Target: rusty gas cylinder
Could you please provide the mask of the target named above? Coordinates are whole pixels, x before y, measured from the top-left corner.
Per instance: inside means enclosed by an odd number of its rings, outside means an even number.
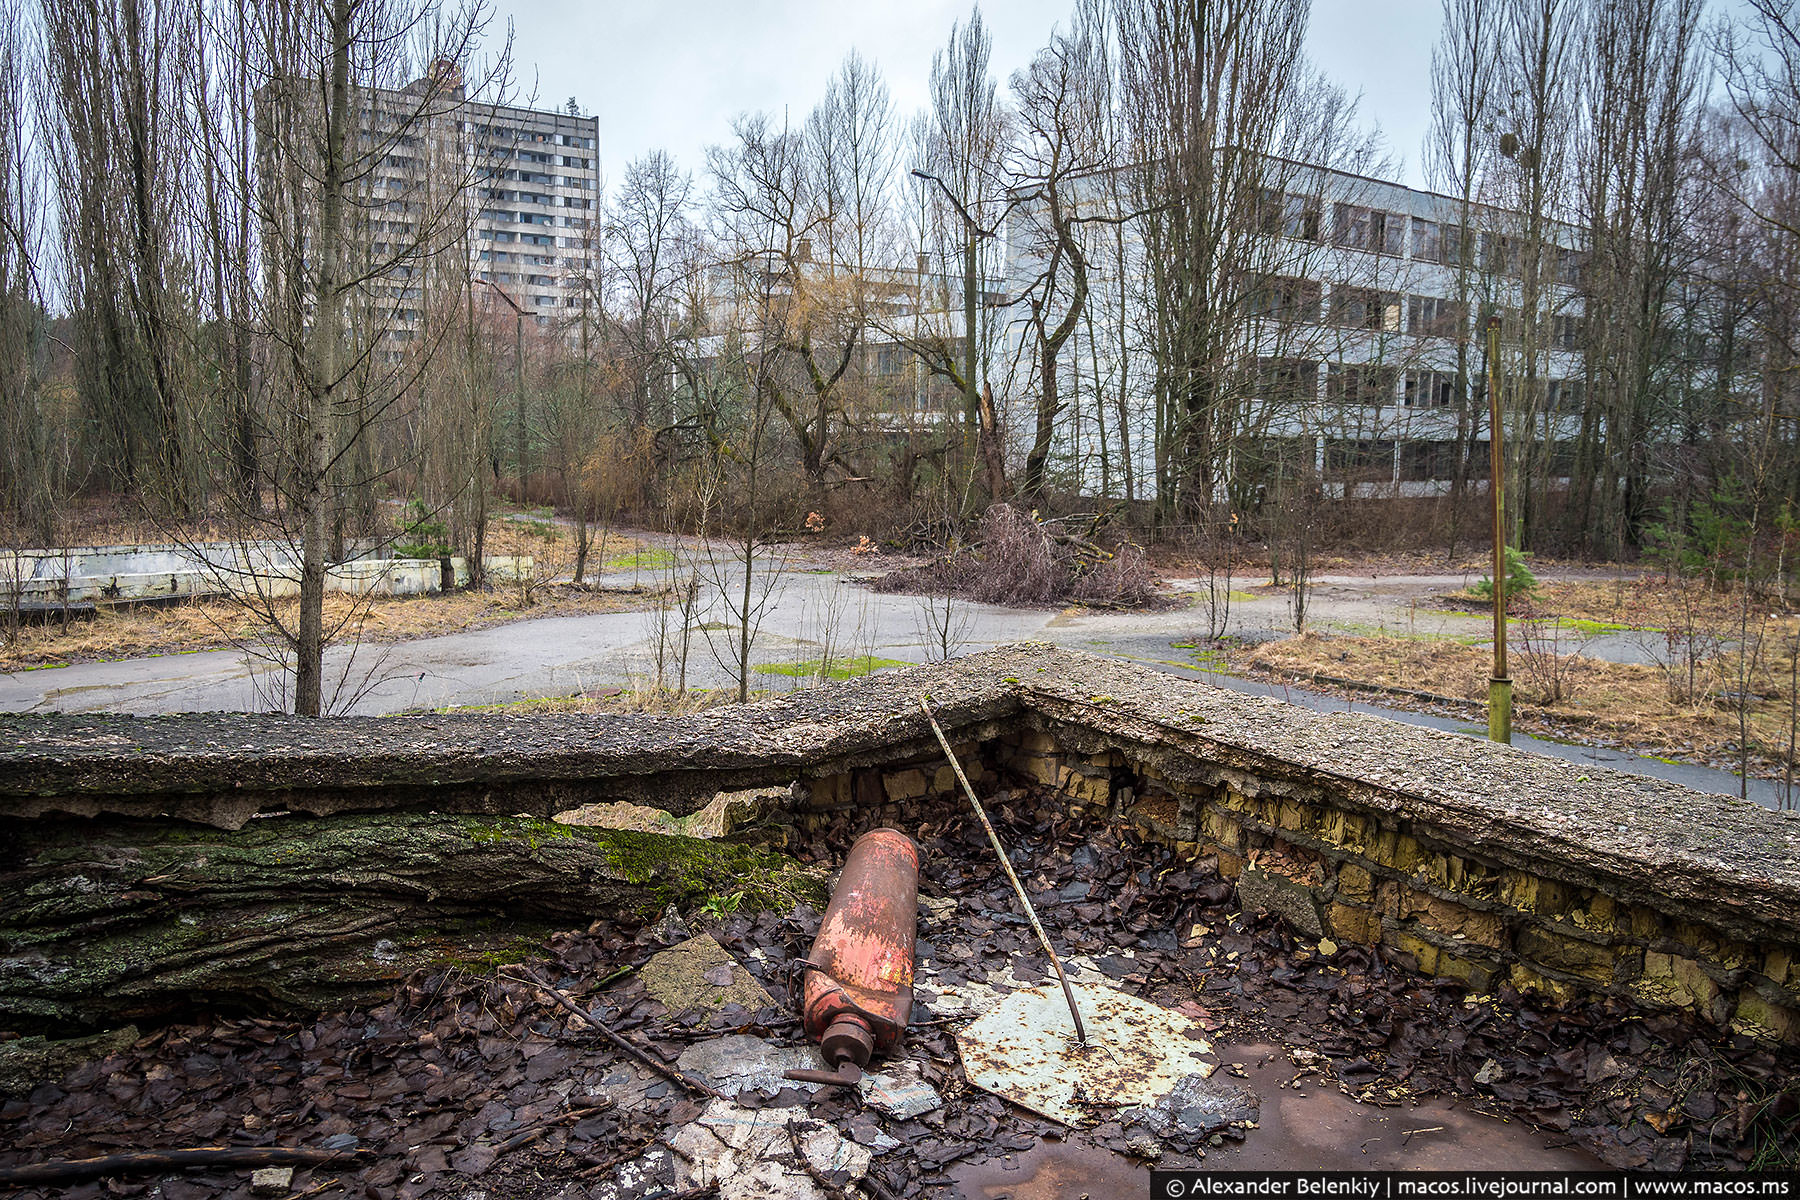
[[[844,1077],[831,1082],[852,1082],[875,1053],[889,1053],[905,1034],[912,1005],[919,860],[919,849],[909,837],[892,828],[879,828],[860,836],[851,849],[807,960],[803,994],[803,1023],[807,1034],[818,1042],[826,1062]]]

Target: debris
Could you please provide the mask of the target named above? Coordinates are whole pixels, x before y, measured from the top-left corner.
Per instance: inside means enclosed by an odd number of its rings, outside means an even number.
[[[1497,1060],[1491,1058],[1486,1060],[1474,1075],[1474,1082],[1485,1086],[1493,1084],[1502,1080],[1506,1077],[1506,1071]]]
[[[852,1086],[875,1053],[890,1053],[904,1035],[912,1013],[919,849],[905,834],[881,827],[859,837],[850,851],[806,963],[803,1018],[807,1034],[818,1042],[830,1071],[789,1073],[788,1079]]]
[[[827,1196],[797,1159],[823,1176],[843,1171],[850,1181],[864,1177],[872,1157],[871,1151],[843,1137],[834,1127],[812,1119],[803,1107],[746,1109],[721,1099],[710,1104],[695,1121],[676,1130],[664,1140],[676,1159],[676,1189],[718,1186],[720,1200],[813,1200]]]
[[[693,1093],[717,1097],[721,1094],[704,1084],[689,1078],[650,1057],[644,1050],[609,1027],[590,1012],[584,1012],[562,991],[528,973],[522,977],[503,975],[532,985],[547,995],[566,1011],[580,1019],[599,1032],[609,1041],[641,1063]]]
[[[253,1171],[250,1184],[252,1193],[259,1196],[278,1196],[285,1195],[290,1191],[294,1171],[293,1167],[268,1167]]]
[[[676,1064],[683,1072],[705,1080],[728,1096],[751,1090],[770,1098],[788,1084],[783,1077],[788,1070],[824,1070],[824,1061],[815,1046],[776,1046],[762,1038],[734,1033],[691,1045],[680,1054]],[[808,1092],[818,1085],[807,1085]]]
[[[1245,1129],[1254,1128],[1260,1117],[1260,1097],[1247,1083],[1239,1082],[1227,1073],[1196,1072],[1181,1079],[1171,1091],[1153,1106],[1135,1115],[1156,1132],[1165,1136],[1170,1130],[1177,1130],[1191,1137],[1207,1134],[1230,1128]]]
[[[1202,1059],[1211,1049],[1187,1018],[1099,983],[1073,985],[1093,1024],[1086,1046],[1073,1041],[1055,990],[1047,986],[1013,992],[990,1012],[956,1035],[966,1074],[972,1084],[1070,1126],[1090,1125],[1103,1110],[1153,1106],[1193,1073],[1208,1075],[1216,1068]]]
[[[675,1014],[693,1009],[709,1017],[732,1003],[751,1011],[775,1003],[769,993],[737,963],[711,933],[700,933],[653,955],[639,971],[647,993]]]
[[[910,1119],[943,1107],[943,1097],[924,1079],[921,1065],[912,1059],[892,1062],[884,1072],[865,1075],[858,1085],[859,1093],[866,1104],[896,1119]]]

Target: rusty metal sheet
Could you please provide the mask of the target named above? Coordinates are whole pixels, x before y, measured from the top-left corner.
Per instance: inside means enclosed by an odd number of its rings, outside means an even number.
[[[1068,1009],[1057,983],[1011,992],[994,1009],[955,1035],[970,1083],[1072,1127],[1093,1124],[1120,1108],[1153,1105],[1187,1076],[1212,1074],[1211,1046],[1191,1019],[1102,983],[1071,981],[1089,1035],[1086,1047],[1077,1044]]]

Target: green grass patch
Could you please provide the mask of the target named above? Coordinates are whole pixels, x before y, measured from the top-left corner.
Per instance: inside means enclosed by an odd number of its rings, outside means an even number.
[[[631,570],[662,569],[675,565],[676,557],[670,550],[659,548],[647,548],[633,553],[610,557],[605,560],[600,569],[606,572],[615,572]]]
[[[1242,603],[1253,602],[1260,598],[1255,594],[1250,592],[1239,590],[1229,590],[1227,596],[1229,601],[1235,603]]]
[[[772,663],[760,665],[754,668],[758,674],[787,676],[797,678],[823,677],[835,680],[844,680],[868,674],[876,670],[909,666],[906,662],[866,655],[834,660],[827,669],[823,659],[817,659],[783,663]]]
[[[1659,628],[1600,621],[1583,618],[1565,618],[1557,620],[1560,628],[1592,636],[1614,633],[1635,632],[1661,632]]]

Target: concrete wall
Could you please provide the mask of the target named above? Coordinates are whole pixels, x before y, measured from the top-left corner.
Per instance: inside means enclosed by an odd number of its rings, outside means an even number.
[[[75,547],[64,550],[31,550],[0,556],[0,598],[16,592],[21,600],[34,603],[126,603],[188,599],[228,594],[235,589],[285,598],[299,594],[299,568],[289,545],[273,542],[249,542],[190,548],[174,545]],[[326,590],[352,594],[413,595],[441,592],[442,576],[438,560],[360,557],[328,569]],[[531,556],[488,556],[483,560],[491,579],[511,583],[534,569]],[[468,562],[459,557],[452,560],[458,586],[468,584]]]
[[[1214,855],[1246,906],[1278,913],[1304,936],[1384,946],[1400,963],[1486,991],[1503,984],[1556,997],[1602,993],[1653,1007],[1686,1008],[1749,1035],[1800,1044],[1800,817],[1654,780],[1545,758],[1482,741],[1356,714],[1322,714],[1075,652],[1026,645],[825,687],[762,703],[678,717],[460,717],[302,719],[250,714],[167,717],[0,717],[0,823],[43,815],[166,815],[238,828],[257,813],[403,809],[547,816],[590,801],[628,799],[686,814],[722,790],[790,784],[792,824],[803,833],[835,824],[915,826],[935,806],[960,803],[954,778],[916,704],[926,692],[978,789],[1026,786],[1071,811],[1099,810],[1195,857]]]

